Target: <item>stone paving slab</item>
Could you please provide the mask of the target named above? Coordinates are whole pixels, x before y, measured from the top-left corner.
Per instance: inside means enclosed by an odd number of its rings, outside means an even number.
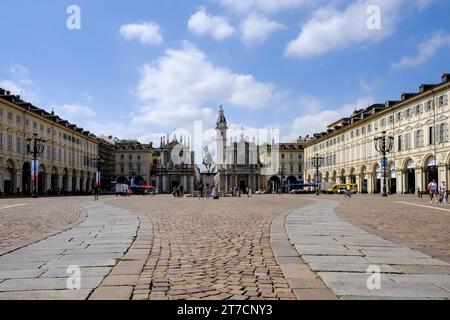
[[[0,284],[0,292],[26,291],[45,290],[67,290],[67,278],[23,278],[21,279],[10,279],[6,280]],[[103,279],[103,277],[90,277],[82,276],[81,281],[81,289],[93,289],[99,286]]]
[[[82,290],[46,290],[24,291],[4,292],[0,292],[0,300],[85,300],[87,296],[89,296],[92,290],[86,289]]]
[[[67,231],[44,240],[32,244],[0,257],[0,278],[4,280],[0,282],[0,299],[87,299],[94,289],[98,287],[116,264],[124,256],[136,237],[139,221],[137,217],[128,214],[126,210],[112,207],[99,203],[84,205],[88,213],[87,219],[81,224]],[[71,275],[66,269],[70,266],[79,266],[81,273],[81,290],[68,290],[67,285],[68,279]]]
[[[318,273],[324,282],[339,296],[350,296],[373,297],[395,297],[408,299],[409,298],[438,299],[450,299],[450,292],[437,285],[430,279],[425,279],[420,281],[415,278],[407,277],[401,282],[396,282],[388,275],[382,275],[380,290],[369,290],[366,285],[368,277],[365,273]]]
[[[349,263],[327,262],[323,262],[321,263],[309,263],[309,267],[316,272],[354,272],[365,273],[371,265],[367,263],[360,264],[362,263]],[[381,268],[381,272],[386,273],[400,273],[402,272],[389,265],[380,264],[377,266]]]
[[[332,292],[341,298],[348,299],[450,299],[450,264],[432,257],[424,253],[394,243],[376,235],[371,234],[342,220],[334,212],[339,202],[328,200],[319,200],[314,204],[294,211],[286,218],[286,230],[290,240],[297,250],[302,258]],[[367,271],[370,266],[376,266],[380,269],[381,289],[370,290],[367,283],[370,276]]]
[[[105,277],[110,273],[111,269],[110,267],[80,267],[81,273],[83,276],[90,277]],[[45,272],[40,275],[40,278],[64,278],[68,276],[67,272],[67,268],[62,267],[64,268],[51,268],[49,269]]]

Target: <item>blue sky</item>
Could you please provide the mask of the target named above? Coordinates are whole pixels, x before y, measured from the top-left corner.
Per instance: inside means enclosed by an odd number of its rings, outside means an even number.
[[[244,0],[146,1],[142,0],[110,1],[0,0],[2,40],[0,52],[0,87],[9,89],[47,110],[54,110],[71,121],[97,134],[109,134],[119,137],[159,142],[159,136],[178,128],[191,129],[195,120],[203,121],[205,127],[213,127],[219,106],[223,105],[231,127],[278,128],[284,140],[323,130],[327,124],[367,104],[399,98],[402,92],[417,91],[420,84],[438,82],[443,72],[450,72],[450,35],[448,15],[450,3],[444,0],[335,0]],[[77,5],[81,11],[81,30],[69,30],[65,24],[69,16],[66,11],[70,5]],[[372,5],[379,9],[380,15],[367,9]],[[367,26],[368,20],[378,24]]]

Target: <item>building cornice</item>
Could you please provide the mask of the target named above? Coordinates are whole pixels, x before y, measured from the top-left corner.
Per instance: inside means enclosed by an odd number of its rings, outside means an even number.
[[[390,113],[394,113],[400,109],[410,105],[414,105],[422,102],[423,99],[435,97],[435,96],[445,92],[450,89],[450,74],[444,74],[442,78],[442,83],[438,84],[424,84],[419,87],[421,92],[415,93],[406,93],[402,94],[402,100],[398,101],[387,101],[384,109],[359,119],[355,122],[351,123],[352,117],[344,118],[337,121],[329,126],[335,125],[348,119],[349,123],[338,129],[332,132],[316,134],[317,138],[311,141],[304,146],[307,148],[335,137],[361,125],[361,121],[366,122],[372,121],[373,119],[384,116]],[[379,103],[359,112],[359,113],[354,116],[363,115],[375,106],[379,106]]]

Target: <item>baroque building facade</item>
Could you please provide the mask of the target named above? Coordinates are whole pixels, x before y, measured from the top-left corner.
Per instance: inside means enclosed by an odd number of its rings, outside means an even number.
[[[388,155],[387,170],[388,189],[390,193],[414,193],[420,190],[425,191],[429,182],[435,179],[439,184],[443,181],[450,183],[450,143],[449,138],[450,110],[449,104],[450,86],[450,74],[443,74],[441,83],[433,84],[424,84],[420,86],[419,92],[403,94],[400,101],[389,101],[384,104],[375,104],[363,110],[356,111],[348,117],[339,120],[328,126],[328,131],[314,135],[314,139],[305,147],[306,171],[306,182],[316,182],[316,168],[313,158],[317,155],[324,159],[320,169],[319,182],[323,184],[335,184],[356,183],[360,192],[367,193],[378,193],[382,190],[384,178],[381,156],[375,149],[374,139],[386,132],[387,136],[392,136],[395,140],[392,151]]]
[[[185,193],[192,193],[195,191],[200,179],[200,173],[195,161],[194,151],[191,150],[191,146],[189,138],[184,138],[180,136],[179,140],[175,134],[171,140],[168,134],[167,137],[161,137],[160,148],[155,148],[155,154],[156,156],[153,163],[153,170],[152,179],[153,185],[157,187],[161,193],[171,193],[175,189],[182,186]]]
[[[31,172],[32,156],[27,153],[26,141],[36,133],[40,139],[46,140],[45,150],[38,159],[40,161],[37,186],[39,194],[62,194],[90,192],[94,183],[96,170],[95,159],[98,154],[98,140],[93,134],[74,125],[54,114],[46,111],[20,99],[20,97],[12,94],[4,89],[0,89],[0,190],[2,195],[30,195],[32,190],[32,181]]]
[[[304,174],[305,167],[304,166],[304,153],[305,145],[311,140],[308,138],[304,138],[300,137],[296,142],[290,143],[272,143],[272,145],[266,145],[264,149],[265,154],[262,156],[264,164],[261,173],[265,177],[266,185],[265,191],[271,193],[286,192],[297,187],[305,183]]]
[[[151,172],[155,153],[152,144],[143,144],[134,140],[122,140],[120,141],[115,141],[114,160],[114,173],[117,183],[140,185],[147,185],[151,184]]]
[[[230,137],[228,135],[228,130],[227,121],[222,107],[220,107],[219,114],[216,123],[216,146],[217,160],[215,182],[219,192],[223,194],[229,193],[233,187],[245,192],[248,187],[255,191],[256,190],[265,189],[265,178],[261,174],[262,165],[259,156],[260,150],[254,139],[251,141],[245,137],[243,131],[239,139]]]

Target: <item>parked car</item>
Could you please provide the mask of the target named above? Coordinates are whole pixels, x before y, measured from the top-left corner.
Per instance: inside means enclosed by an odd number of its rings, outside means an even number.
[[[348,187],[350,187],[350,192],[351,194],[355,194],[358,193],[358,185],[356,184],[338,184],[327,190],[328,193],[335,194],[345,194],[347,191]]]

